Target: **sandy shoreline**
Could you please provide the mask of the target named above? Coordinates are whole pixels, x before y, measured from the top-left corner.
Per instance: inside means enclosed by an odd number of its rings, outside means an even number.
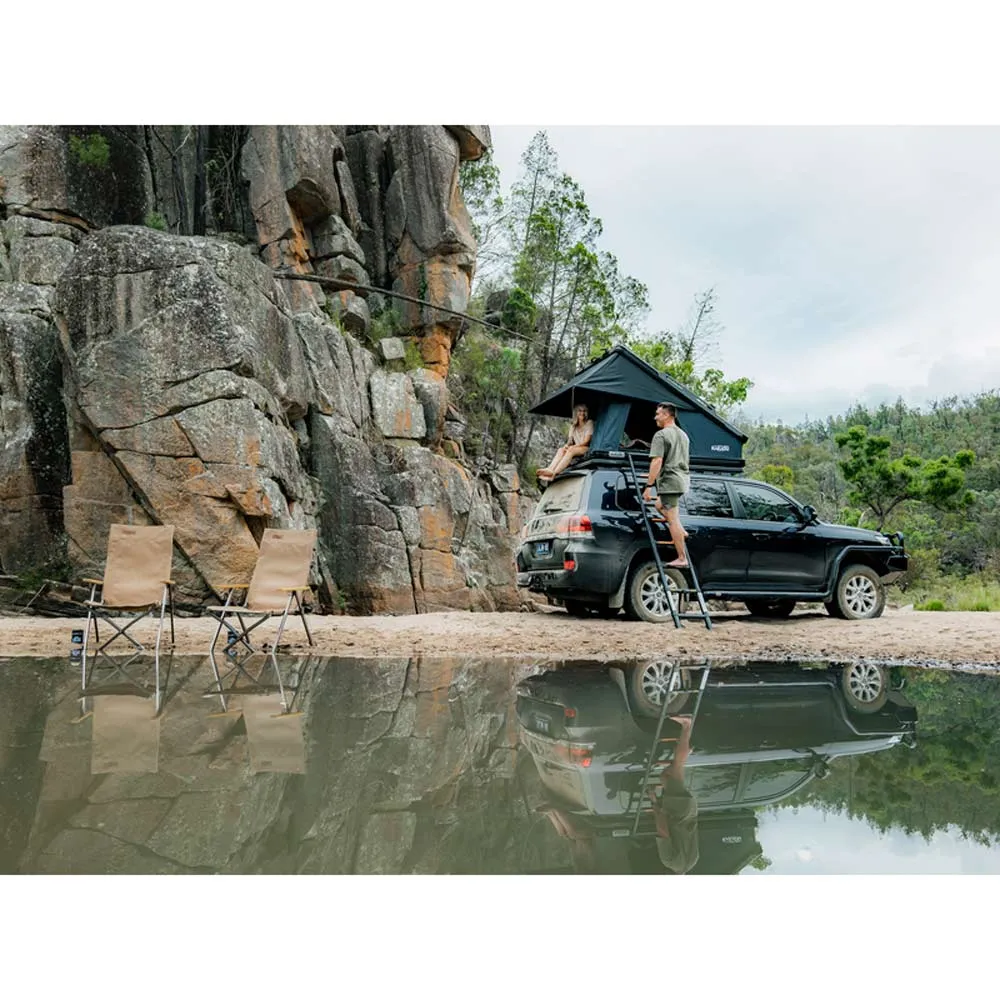
[[[555,608],[534,613],[486,613],[452,612],[405,616],[309,616],[317,653],[352,657],[446,655],[608,660],[643,656],[716,657],[729,659],[812,660],[850,660],[860,658],[918,664],[987,667],[1000,667],[1000,613],[887,611],[880,620],[849,622],[806,610],[782,621],[765,621],[737,612],[717,614],[712,632],[697,622],[689,622],[681,629],[624,620],[577,619]],[[72,629],[84,625],[81,619],[0,617],[0,656],[67,656]],[[208,618],[176,619],[176,654],[206,654],[215,626]],[[284,636],[291,652],[308,650],[300,622],[291,622]],[[153,637],[148,623],[142,623],[135,632],[140,639]],[[274,635],[270,622],[258,634]]]

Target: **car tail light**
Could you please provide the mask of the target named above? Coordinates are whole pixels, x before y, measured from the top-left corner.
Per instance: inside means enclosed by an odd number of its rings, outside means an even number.
[[[575,718],[577,714],[575,708],[565,707],[564,710],[564,717],[567,719]]]
[[[555,534],[561,537],[593,537],[593,527],[591,519],[586,515],[571,515],[560,518],[555,527]]]
[[[572,745],[570,748],[570,761],[583,767],[589,767],[592,763],[592,747],[587,745]]]
[[[576,564],[574,559],[564,559],[563,566],[563,570],[571,572],[575,571]]]

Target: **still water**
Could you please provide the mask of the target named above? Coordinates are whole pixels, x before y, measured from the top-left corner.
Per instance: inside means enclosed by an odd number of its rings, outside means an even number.
[[[88,681],[88,698],[81,699],[80,672],[64,660],[0,659],[0,873],[701,873],[722,874],[1000,871],[1000,682],[988,676],[906,668],[832,667],[818,664],[674,665],[659,660],[602,664],[449,658],[253,658],[238,664],[175,656],[162,662],[159,713],[149,663],[107,664]]]

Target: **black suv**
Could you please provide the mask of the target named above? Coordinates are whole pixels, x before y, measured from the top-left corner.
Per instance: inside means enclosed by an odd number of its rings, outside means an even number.
[[[705,597],[742,601],[753,615],[786,618],[798,602],[823,602],[831,615],[853,620],[880,617],[885,607],[885,586],[908,568],[902,536],[820,522],[811,506],[803,505],[772,485],[734,476],[695,473],[680,506],[689,552]],[[630,617],[652,622],[668,622],[670,615],[629,475],[614,458],[588,458],[553,481],[539,500],[517,554],[518,584],[562,602],[570,613],[616,615],[622,607]],[[674,556],[664,524],[655,528],[667,560]],[[666,570],[672,587],[688,587],[680,570]],[[645,482],[648,458],[636,463],[641,483]]]

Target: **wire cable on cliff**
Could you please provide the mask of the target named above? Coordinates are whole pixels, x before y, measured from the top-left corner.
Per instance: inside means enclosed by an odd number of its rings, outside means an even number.
[[[340,291],[360,291],[398,299],[460,318],[470,323],[474,323],[500,332],[508,336],[533,343],[536,338],[461,312],[401,293],[378,287],[365,285],[348,280],[332,278],[274,268],[275,277],[284,279],[311,282]]]

